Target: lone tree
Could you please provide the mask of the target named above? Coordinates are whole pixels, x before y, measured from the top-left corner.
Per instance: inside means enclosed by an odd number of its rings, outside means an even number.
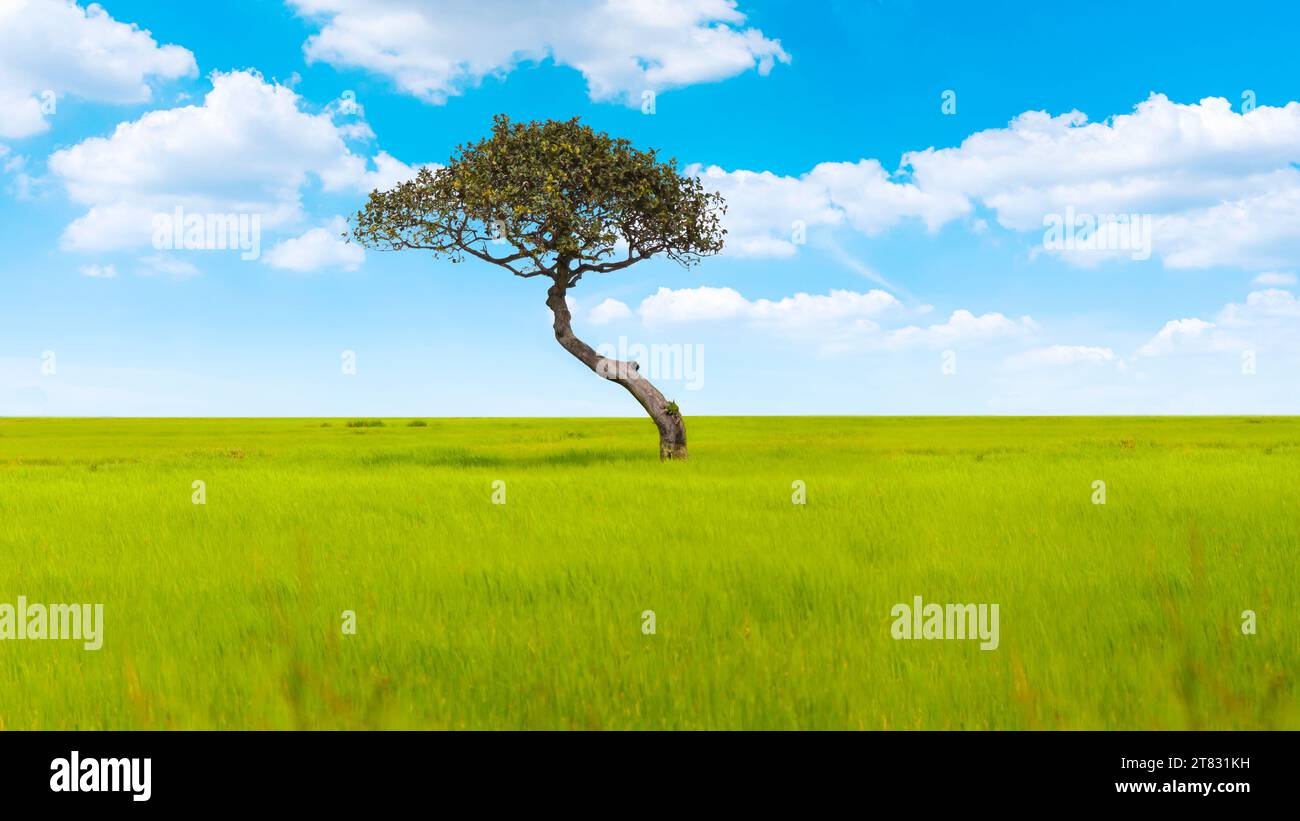
[[[566,350],[598,375],[621,385],[634,396],[659,428],[661,460],[687,458],[686,429],[676,403],[670,401],[639,371],[637,363],[604,358],[573,333],[566,295],[587,274],[609,274],[660,254],[688,268],[721,250],[726,231],[719,225],[726,206],[720,194],[705,192],[699,180],[677,174],[675,160],[660,163],[654,151],[639,151],[624,139],[616,139],[573,120],[513,123],[504,115],[497,115],[489,138],[459,147],[446,167],[421,169],[415,178],[390,190],[372,192],[364,208],[353,216],[352,237],[364,246],[386,250],[423,249],[461,263],[467,255],[499,266],[521,278],[544,277],[550,281],[546,303],[552,312],[555,338]]]

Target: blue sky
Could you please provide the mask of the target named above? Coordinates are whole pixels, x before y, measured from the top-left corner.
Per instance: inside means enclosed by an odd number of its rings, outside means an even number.
[[[728,250],[689,271],[657,260],[583,283],[573,292],[576,332],[593,345],[645,346],[661,388],[689,414],[1294,413],[1300,361],[1295,274],[1300,254],[1300,89],[1293,40],[1300,12],[1267,4],[959,4],[912,2],[826,2],[816,11],[787,2],[692,0],[434,2],[329,0],[221,3],[220,12],[186,5],[109,0],[101,9],[55,0],[19,0],[0,15],[0,415],[635,415],[640,410],[623,391],[594,377],[553,342],[543,286],[473,262],[455,266],[415,253],[375,253],[335,242],[340,219],[361,206],[370,187],[390,185],[485,133],[498,111],[520,120],[579,116],[592,126],[660,150],[728,198]],[[179,207],[190,213],[259,216],[257,259],[230,250],[158,248],[152,220]],[[1053,217],[1132,220],[1134,246],[1057,247],[1044,238]]]

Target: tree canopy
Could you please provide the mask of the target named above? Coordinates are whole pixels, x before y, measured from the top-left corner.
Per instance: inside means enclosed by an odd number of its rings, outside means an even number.
[[[386,191],[374,191],[354,218],[352,237],[365,246],[388,250],[423,249],[460,263],[468,255],[503,267],[520,277],[548,276],[563,288],[573,287],[585,274],[614,272],[659,254],[688,267],[721,250],[726,231],[720,225],[726,206],[720,194],[706,192],[698,179],[678,174],[675,160],[661,162],[654,150],[637,150],[627,139],[613,138],[582,124],[577,120],[516,123],[500,114],[494,118],[491,136],[458,148],[447,166],[422,168],[414,178]]]
[[[720,225],[727,206],[720,194],[705,191],[699,179],[677,173],[675,160],[660,162],[655,151],[637,150],[627,139],[616,139],[581,124],[578,120],[513,123],[504,115],[496,116],[490,137],[457,148],[447,166],[422,168],[415,177],[387,191],[373,191],[363,208],[353,216],[352,237],[364,246],[386,250],[420,249],[460,262],[469,256],[501,266],[520,278],[545,277],[551,281],[545,302],[552,312],[555,337],[561,346],[595,373],[624,387],[643,407],[659,429],[661,460],[687,459],[685,427],[680,410],[640,373],[639,364],[610,359],[576,336],[565,294],[588,273],[612,273],[660,254],[688,268],[722,249],[726,231]]]

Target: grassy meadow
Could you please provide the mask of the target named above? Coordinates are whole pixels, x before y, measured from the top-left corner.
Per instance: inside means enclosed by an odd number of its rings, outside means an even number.
[[[73,641],[0,641],[0,729],[520,728],[1131,729],[1300,729],[1300,510],[1300,418],[687,418],[692,461],[660,465],[653,425],[641,419],[385,420],[383,426],[349,427],[347,419],[135,420],[0,419],[0,601],[104,603],[104,648],[89,652]],[[889,611],[917,594],[927,602],[999,603],[1000,647],[985,652],[973,641],[895,641]],[[1241,612],[1257,612],[1257,635],[1242,635]],[[806,483],[807,504],[791,504],[794,481]],[[344,610],[356,612],[356,635],[342,633]],[[1106,505],[1093,504],[1093,481],[1106,482]],[[654,610],[656,633],[642,634],[644,610]],[[192,503],[196,479],[206,485],[206,505]],[[492,503],[497,480],[505,482],[506,504]]]

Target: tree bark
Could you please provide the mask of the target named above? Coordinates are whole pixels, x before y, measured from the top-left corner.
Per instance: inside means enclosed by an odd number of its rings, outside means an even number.
[[[568,352],[597,374],[624,387],[641,405],[654,422],[660,434],[660,460],[683,460],[688,458],[685,428],[680,412],[670,408],[664,396],[647,378],[640,374],[638,363],[621,361],[601,356],[591,347],[574,335],[571,326],[571,316],[565,297],[567,288],[558,282],[548,290],[547,304],[554,316],[553,326],[556,339]]]

